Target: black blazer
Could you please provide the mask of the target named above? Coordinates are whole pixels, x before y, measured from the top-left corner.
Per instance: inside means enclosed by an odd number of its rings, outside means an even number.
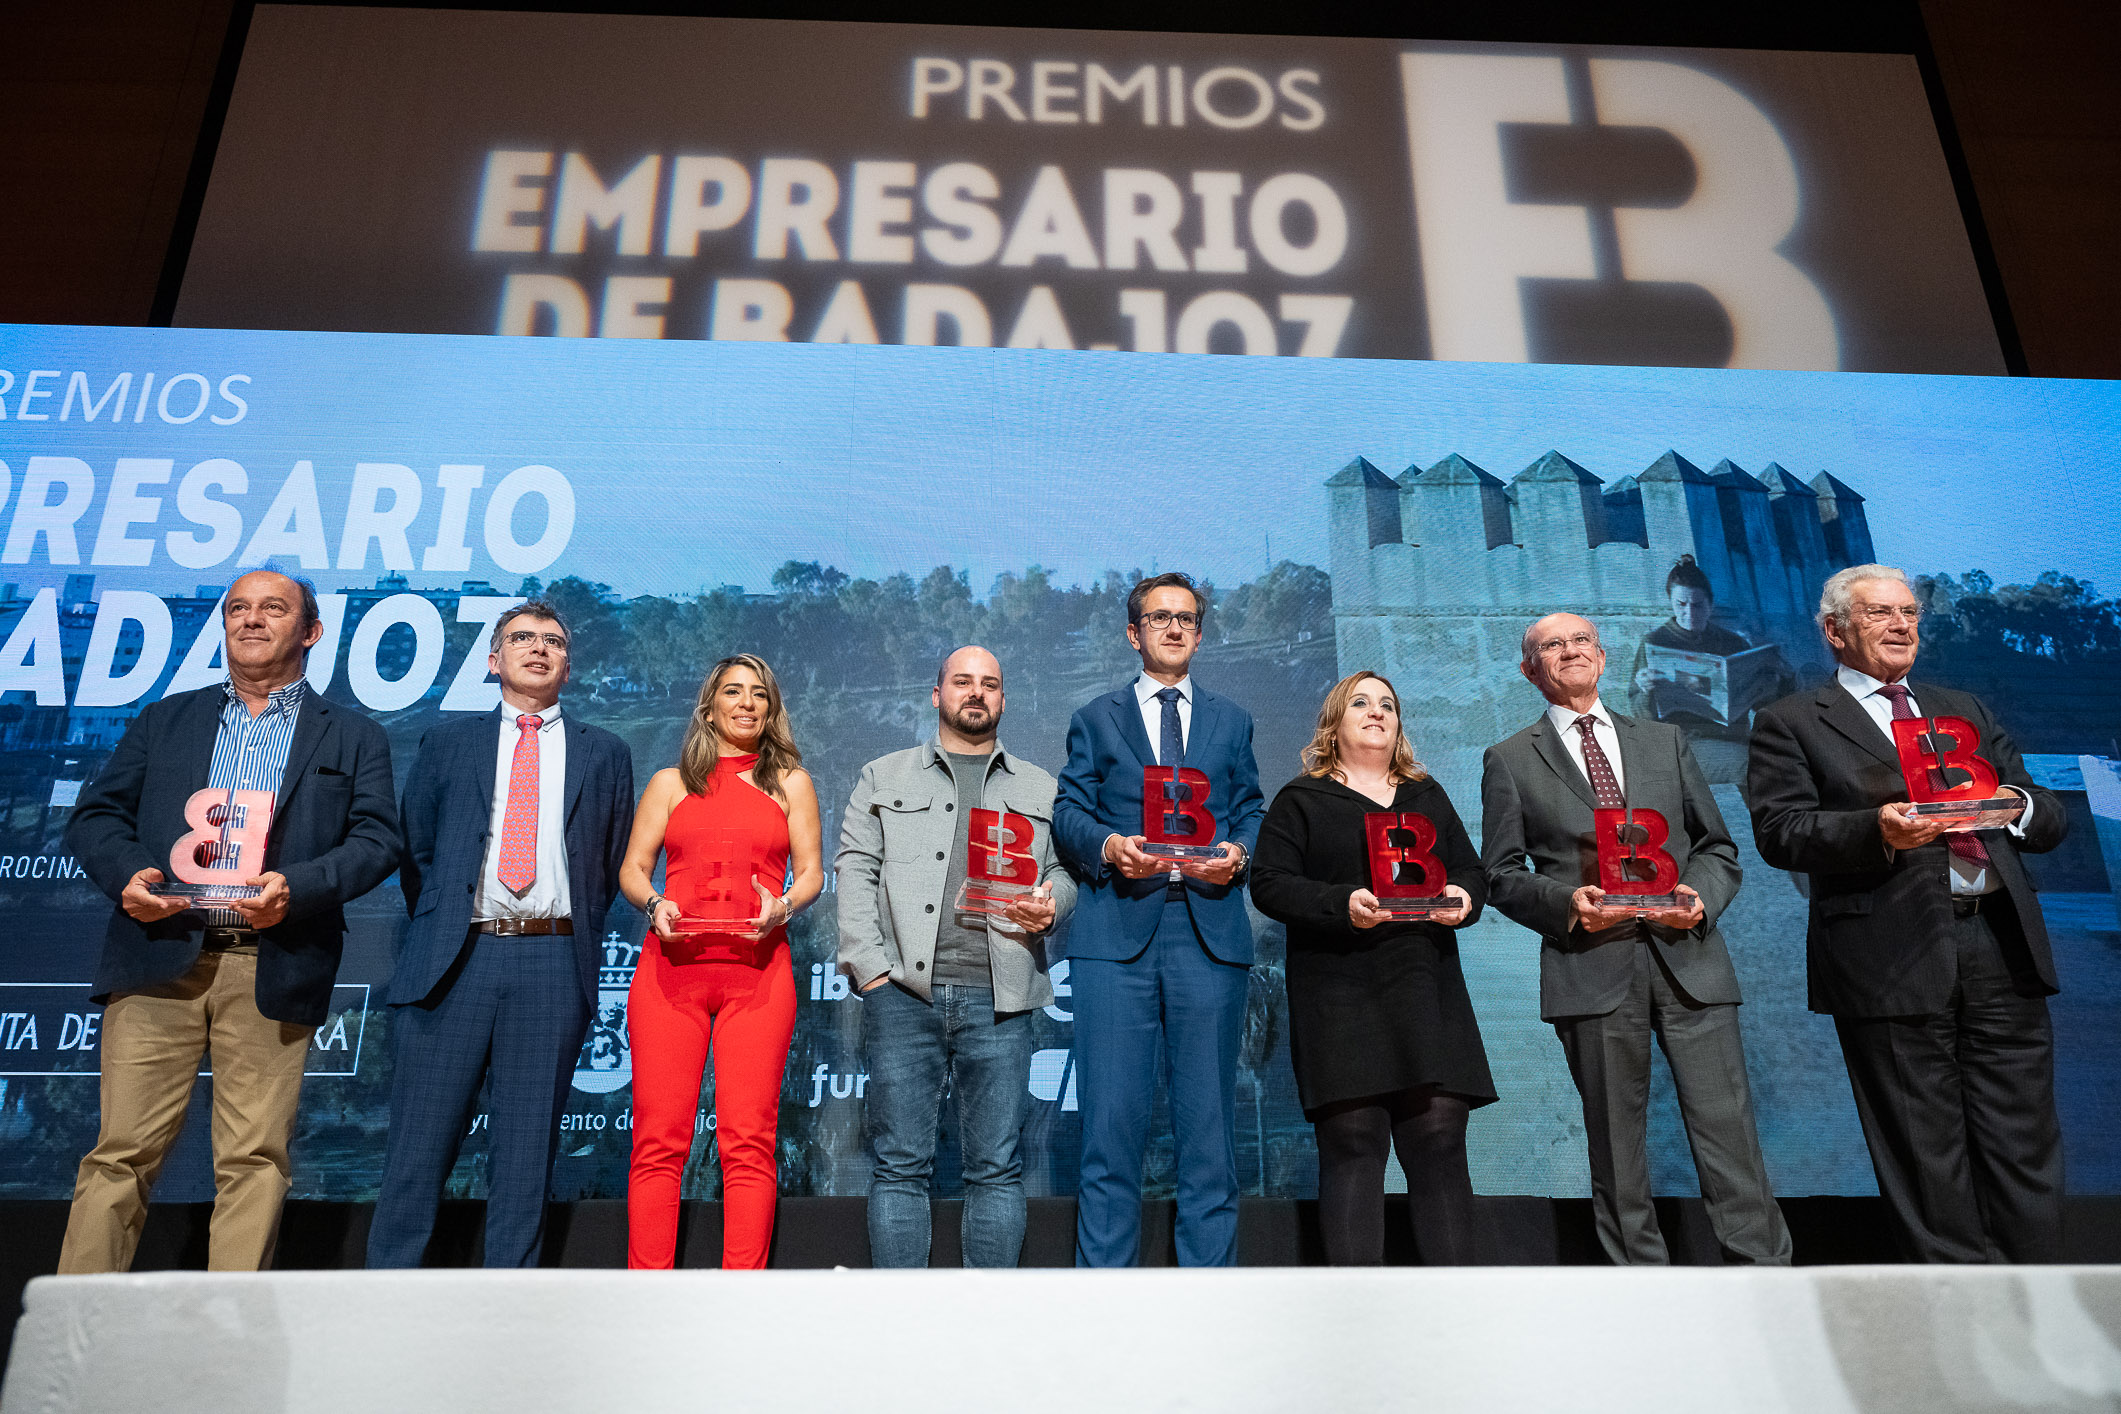
[[[397,824],[387,737],[374,719],[310,691],[303,700],[269,834],[265,868],[285,875],[291,899],[285,920],[261,934],[255,998],[264,1016],[293,1025],[317,1026],[326,1018],[345,933],[344,905],[384,881],[397,865]],[[226,688],[220,683],[154,702],[133,721],[97,780],[84,790],[67,828],[66,842],[96,885],[115,902],[133,875],[148,867],[168,872],[171,847],[188,830],[182,815],[191,794],[207,786]],[[197,960],[204,921],[192,911],[144,925],[116,907],[109,918],[92,1000],[102,1005],[116,992],[154,985],[183,976]]]
[[[1810,1009],[1852,1017],[1916,1015],[1945,1011],[1956,972],[1952,941],[1948,852],[1942,840],[1908,851],[1887,848],[1876,817],[1880,806],[1909,798],[1893,743],[1849,692],[1833,681],[1784,698],[1757,714],[1750,742],[1748,795],[1757,849],[1769,865],[1810,877],[1807,949]],[[2025,791],[2035,802],[2022,841],[2004,829],[1981,831],[2006,904],[1988,914],[1999,934],[2022,939],[2046,992],[2058,991],[2048,936],[2020,851],[2045,852],[2062,842],[2068,826],[2063,807],[2051,793],[2033,783],[2010,736],[1975,696],[1934,684],[1909,683],[1925,712],[1967,717],[1982,735],[1981,754],[1996,768],[2003,783]]]
[[[405,786],[401,813],[404,849],[400,883],[411,921],[400,946],[388,998],[391,1004],[417,1003],[430,997],[465,946],[484,863],[496,784],[501,712],[495,711],[444,722],[427,732]],[[584,1000],[594,1012],[604,919],[614,896],[635,808],[631,750],[615,735],[562,712],[566,744],[563,811],[575,948]]]
[[[1508,918],[1541,935],[1541,1018],[1601,1015],[1619,1006],[1631,982],[1636,933],[1624,927],[1587,935],[1576,925],[1569,902],[1576,887],[1597,882],[1594,821],[1595,795],[1544,711],[1532,725],[1486,751],[1483,775],[1483,854],[1493,905]],[[1661,812],[1671,831],[1664,847],[1677,864],[1680,881],[1701,895],[1705,922],[1687,933],[1656,924],[1645,924],[1652,945],[1687,996],[1700,1003],[1739,1003],[1742,994],[1717,920],[1738,892],[1742,876],[1737,851],[1705,779],[1677,727],[1611,712],[1629,801]]]

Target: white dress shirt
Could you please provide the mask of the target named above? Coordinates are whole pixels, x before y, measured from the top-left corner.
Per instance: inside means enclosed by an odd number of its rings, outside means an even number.
[[[1888,684],[1862,671],[1844,665],[1837,668],[1835,681],[1851,695],[1878,727],[1888,745],[1893,745],[1893,703],[1878,690]],[[1947,854],[1952,875],[1951,892],[1961,895],[1978,895],[1995,891],[2001,884],[1989,870],[1952,854]],[[2030,797],[2017,819],[2005,828],[2021,839],[2032,810]],[[1910,689],[1908,703],[1909,709],[1920,716],[1922,708]]]
[[[1611,767],[1616,784],[1626,797],[1625,769],[1611,717],[1601,700],[1595,700],[1585,714],[1557,704],[1550,704],[1547,710],[1548,719],[1560,736],[1571,758],[1588,783],[1590,778],[1585,767],[1581,734],[1576,725],[1580,716],[1589,715],[1594,719],[1593,732]]]
[[[564,835],[565,738],[558,704],[539,713],[538,833],[535,860],[536,876],[520,895],[508,888],[499,879],[501,838],[507,810],[514,755],[521,733],[517,723],[524,714],[504,701],[501,706],[494,793],[475,921],[523,918],[566,918],[571,916],[567,853]]]
[[[1155,695],[1167,685],[1143,672],[1136,680],[1133,686],[1151,749],[1159,765],[1167,764],[1161,760],[1163,704]],[[1181,695],[1177,703],[1182,743],[1189,743],[1194,690],[1189,675],[1173,685]]]

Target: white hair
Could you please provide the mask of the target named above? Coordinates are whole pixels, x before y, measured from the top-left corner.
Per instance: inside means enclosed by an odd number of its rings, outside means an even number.
[[[1844,568],[1830,576],[1823,585],[1817,620],[1823,626],[1830,621],[1844,631],[1848,630],[1854,589],[1858,583],[1876,580],[1896,581],[1904,585],[1908,583],[1907,575],[1898,567],[1873,563]]]

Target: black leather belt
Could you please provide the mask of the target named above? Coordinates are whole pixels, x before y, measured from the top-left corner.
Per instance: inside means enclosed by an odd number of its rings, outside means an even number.
[[[253,946],[258,942],[257,930],[246,928],[207,927],[202,934],[201,952],[223,952],[238,948]]]
[[[572,935],[574,930],[571,918],[511,918],[474,922],[470,931],[501,936],[531,936]]]
[[[1990,895],[1961,895],[1955,894],[1952,898],[1952,908],[1955,917],[1964,918],[1981,912]]]
[[[1186,884],[1181,880],[1171,880],[1167,882],[1166,895],[1167,900],[1183,898],[1186,893]]]

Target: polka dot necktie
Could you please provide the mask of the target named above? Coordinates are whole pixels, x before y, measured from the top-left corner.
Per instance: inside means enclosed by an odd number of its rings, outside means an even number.
[[[1984,844],[1972,833],[1948,833],[1942,838],[1951,854],[1976,867],[1986,867],[1991,861]],[[1887,698],[1891,704],[1893,720],[1913,719],[1919,715],[1912,708],[1910,691],[1902,682],[1879,686],[1876,694]],[[1938,773],[1932,768],[1933,783],[1942,784],[1935,780]]]
[[[1593,789],[1596,806],[1601,809],[1625,809],[1625,800],[1610,762],[1598,742],[1594,732],[1595,718],[1587,714],[1578,718],[1575,725],[1581,735],[1584,769]]]
[[[1182,695],[1177,688],[1165,687],[1154,694],[1162,704],[1160,727],[1159,761],[1165,767],[1178,767],[1184,764],[1183,738],[1179,704]]]
[[[536,865],[540,767],[538,731],[542,725],[541,717],[526,714],[518,717],[519,739],[513,753],[497,874],[502,884],[512,892],[521,893],[536,879]]]

